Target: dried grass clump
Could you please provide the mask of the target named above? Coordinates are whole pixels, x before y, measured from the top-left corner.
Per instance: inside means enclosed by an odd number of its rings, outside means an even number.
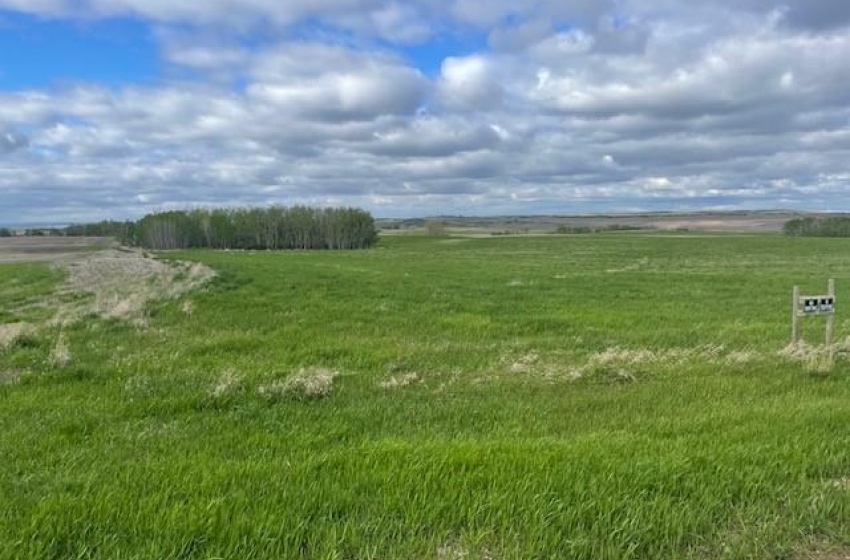
[[[472,547],[460,542],[446,542],[437,547],[437,560],[496,560],[496,556],[488,547],[484,546],[476,551]]]
[[[21,339],[27,336],[32,336],[35,332],[35,328],[32,324],[20,322],[21,323],[12,323],[0,324],[0,350],[5,350],[12,347]]]
[[[237,374],[234,370],[228,369],[218,378],[215,384],[210,390],[209,395],[214,399],[224,399],[235,395],[239,393],[243,390],[243,378]]]
[[[598,353],[591,355],[588,361],[588,365],[592,367],[597,366],[605,366],[626,364],[633,365],[655,362],[659,360],[657,352],[647,349],[624,349],[617,347],[612,347]]]
[[[637,378],[634,371],[642,366],[667,367],[679,366],[694,361],[729,366],[751,363],[762,358],[761,354],[754,350],[727,351],[723,345],[705,345],[689,348],[674,348],[653,350],[645,348],[630,349],[617,347],[612,347],[590,355],[583,365],[574,365],[567,371],[567,379],[574,381],[586,377],[605,378],[615,381],[635,381]]]
[[[743,350],[727,352],[723,345],[705,345],[691,348],[674,348],[657,350],[643,349],[625,349],[617,347],[613,347],[591,355],[588,360],[588,366],[630,365],[635,366],[643,364],[670,365],[675,365],[694,360],[705,362],[723,364],[735,364],[748,363],[759,358],[759,354],[753,350]]]
[[[728,365],[741,365],[750,363],[759,359],[759,354],[751,350],[742,350],[738,351],[732,351],[726,356],[724,361]]]
[[[64,332],[60,332],[51,351],[50,358],[51,364],[55,367],[66,367],[71,361],[71,351]]]
[[[531,373],[540,360],[539,354],[535,352],[530,352],[521,356],[511,363],[508,367],[509,372],[514,373]]]
[[[412,372],[398,377],[393,376],[386,380],[382,381],[378,384],[381,388],[388,389],[402,388],[410,386],[414,384],[420,384],[424,383],[424,379],[420,377],[418,373]]]
[[[446,543],[439,546],[437,550],[437,560],[465,560],[469,558],[470,554],[469,550],[465,547],[456,543]]]
[[[837,359],[847,358],[846,344],[830,345],[831,346],[822,345],[810,345],[803,342],[791,343],[779,352],[779,356],[788,360],[795,361],[801,363],[806,372],[824,374],[831,371]]]
[[[693,356],[696,358],[704,361],[717,362],[723,361],[728,354],[724,345],[720,344],[709,344],[695,347]]]
[[[827,487],[834,488],[840,490],[850,490],[850,476],[846,476],[838,478],[832,479],[827,481]]]
[[[502,354],[499,359],[503,374],[517,374],[532,375],[550,382],[555,382],[559,380],[576,381],[583,379],[591,379],[615,382],[636,382],[647,368],[670,368],[681,367],[693,362],[715,364],[719,366],[738,366],[764,359],[765,355],[755,349],[728,350],[721,344],[707,344],[693,347],[652,349],[648,348],[626,348],[614,346],[590,354],[583,360],[577,361],[570,353],[548,354],[532,350],[521,353],[508,351]]]
[[[315,400],[325,398],[331,394],[335,379],[339,376],[338,372],[319,367],[302,369],[296,374],[288,378],[274,381],[268,384],[259,386],[257,391],[260,396],[269,400],[275,400],[283,398],[289,398],[299,400]]]

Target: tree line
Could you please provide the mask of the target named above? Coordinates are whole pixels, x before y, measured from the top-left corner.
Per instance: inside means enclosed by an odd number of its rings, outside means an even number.
[[[850,217],[846,216],[833,216],[831,217],[809,217],[793,219],[784,224],[783,230],[786,235],[793,236],[816,237],[850,237]]]
[[[136,221],[104,221],[87,224],[75,224],[61,230],[55,234],[73,236],[108,236],[117,238],[126,245],[162,250],[196,248],[281,250],[286,249],[359,249],[371,247],[378,240],[373,217],[366,211],[355,208],[319,208],[303,206],[273,206],[269,207],[204,209],[151,213]]]

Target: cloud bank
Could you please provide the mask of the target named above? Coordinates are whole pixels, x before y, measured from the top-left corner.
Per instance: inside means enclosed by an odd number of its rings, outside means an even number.
[[[131,17],[149,26],[157,41],[164,73],[158,81],[108,86],[97,82],[61,83],[49,89],[16,88],[0,91],[0,222],[84,220],[135,216],[154,209],[217,205],[298,203],[363,206],[379,215],[558,213],[648,209],[745,208],[850,209],[850,3],[837,0],[737,0],[681,2],[672,0],[478,2],[470,0],[391,2],[380,0],[214,0],[193,3],[153,0],[0,0],[0,14],[24,13],[69,24]],[[439,53],[439,64],[429,68],[421,53]]]

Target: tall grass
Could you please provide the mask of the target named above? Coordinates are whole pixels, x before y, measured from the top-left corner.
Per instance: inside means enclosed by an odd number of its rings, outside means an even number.
[[[351,253],[186,252],[167,256],[204,262],[220,273],[208,288],[150,308],[146,327],[94,318],[61,331],[70,360],[55,359],[58,333],[45,330],[28,343],[0,351],[0,370],[24,373],[0,388],[0,558],[590,558],[805,558],[846,553],[850,537],[849,362],[839,353],[829,375],[813,375],[787,352],[790,289],[795,283],[817,290],[829,276],[850,287],[850,243],[842,240],[771,237],[616,234],[553,238],[389,238],[370,251]],[[846,341],[850,326],[839,306],[836,339]],[[807,318],[805,337],[814,344],[823,324]],[[15,267],[14,275],[48,275],[39,266]],[[24,301],[5,289],[4,309]],[[321,376],[324,389],[313,396],[306,387]],[[49,281],[23,298],[49,293]]]

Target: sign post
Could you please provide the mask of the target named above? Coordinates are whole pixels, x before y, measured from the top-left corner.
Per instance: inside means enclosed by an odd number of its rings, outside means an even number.
[[[795,285],[793,288],[792,309],[792,344],[797,344],[800,340],[801,336],[800,329],[800,318],[801,316],[799,312],[800,292],[799,286]]]
[[[802,317],[818,315],[826,315],[825,345],[829,348],[831,347],[834,330],[835,290],[834,279],[829,279],[827,293],[823,295],[801,295],[799,286],[794,286],[793,290],[792,327],[792,344],[798,344],[802,339],[802,331],[800,321]]]
[[[828,284],[828,290],[827,295],[829,303],[829,312],[826,319],[826,329],[825,342],[827,347],[831,348],[833,338],[834,326],[834,295],[835,290],[834,279],[829,279]]]

